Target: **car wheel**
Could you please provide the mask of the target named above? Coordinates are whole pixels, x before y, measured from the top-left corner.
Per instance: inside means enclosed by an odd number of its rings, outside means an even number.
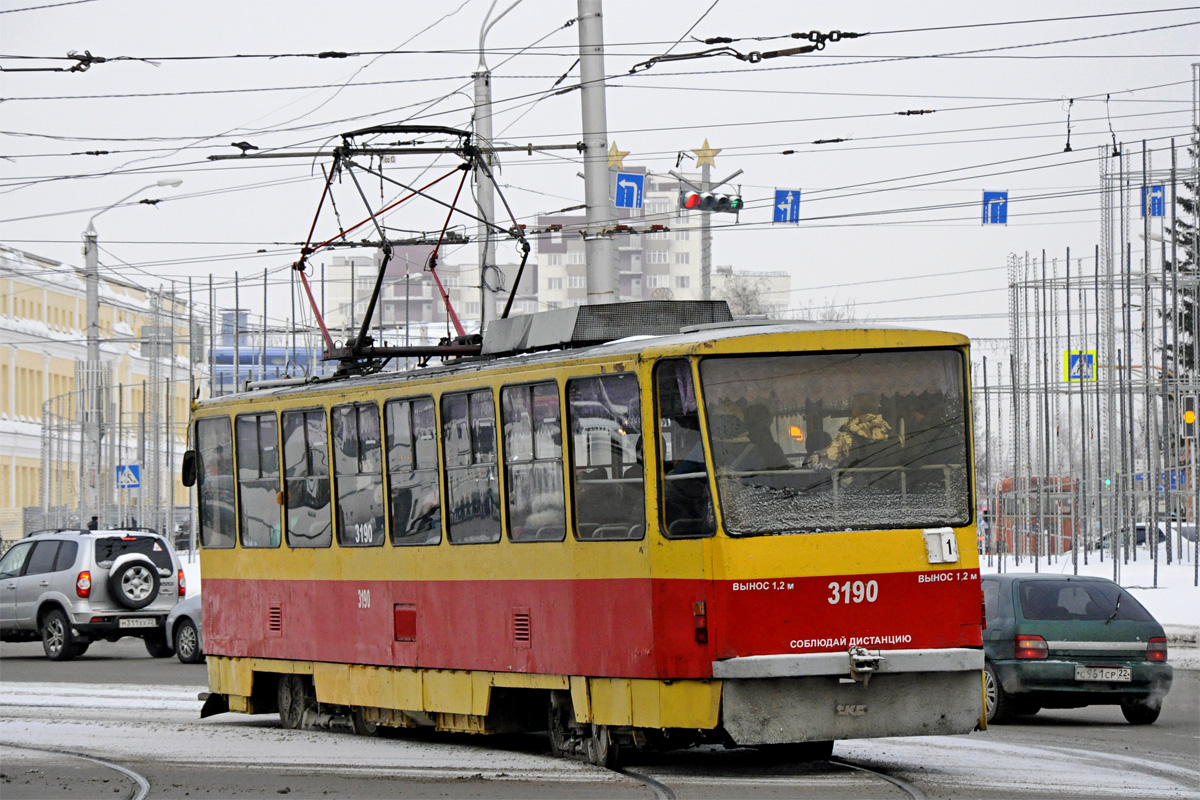
[[[159,595],[160,581],[157,569],[149,560],[135,560],[125,562],[111,572],[107,582],[110,595],[123,607],[133,610],[141,609],[151,604]]]
[[[1146,725],[1153,724],[1159,717],[1161,710],[1161,701],[1153,698],[1124,699],[1121,704],[1122,713],[1129,723],[1135,725]]]
[[[159,630],[147,635],[144,640],[147,651],[152,658],[163,658],[168,657],[174,654],[173,649],[167,644],[165,630]]]
[[[175,632],[175,638],[176,654],[179,661],[185,664],[192,664],[199,663],[205,659],[199,642],[199,635],[195,625],[190,619],[185,618],[178,625]]]
[[[51,661],[67,661],[73,659],[77,653],[74,636],[69,621],[64,612],[59,609],[53,609],[43,619],[41,630],[43,645],[45,654]]]
[[[984,692],[986,719],[989,724],[1003,722],[1012,713],[1010,707],[1011,702],[1010,697],[1004,690],[999,681],[992,663],[986,662],[984,673]]]

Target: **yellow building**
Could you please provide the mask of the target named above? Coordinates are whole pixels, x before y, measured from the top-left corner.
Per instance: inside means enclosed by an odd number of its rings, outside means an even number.
[[[0,244],[0,533],[6,541],[19,536],[23,508],[53,506],[76,510],[79,500],[78,393],[87,356],[86,336],[87,310],[84,271]],[[162,505],[187,504],[187,491],[161,465],[180,462],[170,451],[183,452],[188,414],[189,339],[186,304],[172,297],[102,274],[100,284],[101,362],[109,380],[102,464],[140,463],[130,458],[155,461]],[[124,508],[148,500],[118,486],[115,474],[110,482],[104,475],[99,483],[105,504]],[[169,357],[172,326],[174,330],[174,365]],[[158,453],[147,452],[147,443],[159,442]],[[74,441],[64,441],[74,426]],[[147,419],[151,424],[152,437],[146,434]],[[158,406],[148,406],[157,397]]]

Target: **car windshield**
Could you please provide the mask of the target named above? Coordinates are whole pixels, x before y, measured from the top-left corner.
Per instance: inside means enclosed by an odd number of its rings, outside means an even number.
[[[700,365],[705,410],[724,526],[733,535],[967,525],[971,517],[962,354],[947,349],[707,358]]]
[[[151,536],[108,536],[97,538],[95,543],[96,561],[101,564],[110,563],[126,553],[137,553],[147,556],[160,569],[171,570],[173,566],[169,550],[159,538]]]
[[[1021,583],[1018,594],[1020,601],[1022,615],[1028,620],[1075,620],[1098,621],[1115,620],[1145,622],[1154,622],[1153,617],[1129,594],[1112,582],[1054,580],[1049,581],[1025,581]]]

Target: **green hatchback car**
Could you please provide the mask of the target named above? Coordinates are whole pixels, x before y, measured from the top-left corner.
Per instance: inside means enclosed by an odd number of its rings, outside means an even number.
[[[1042,708],[1075,708],[1098,704],[1120,705],[1127,722],[1140,725],[1151,724],[1159,717],[1162,701],[1172,685],[1173,669],[1167,662],[1167,644],[1163,628],[1137,600],[1113,581],[1098,577],[1008,573],[982,576],[986,621],[984,636],[985,666],[984,684],[987,720],[995,723],[1014,716],[1035,714]]]

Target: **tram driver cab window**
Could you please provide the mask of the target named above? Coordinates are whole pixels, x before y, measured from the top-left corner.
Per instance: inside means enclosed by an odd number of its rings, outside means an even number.
[[[338,543],[344,547],[383,546],[385,535],[383,508],[383,483],[379,410],[374,403],[336,405],[332,410],[332,421],[335,491],[337,505]]]
[[[644,471],[642,467],[641,420],[639,388],[636,376],[630,373],[617,373],[608,375],[575,379],[568,382],[568,393],[572,447],[572,478],[577,538],[583,540],[635,540],[644,537],[645,514]]]
[[[199,419],[196,423],[196,446],[198,455],[197,476],[197,488],[199,512],[199,526],[201,545],[207,548],[231,548],[235,545],[236,525],[232,433],[229,417]]]

